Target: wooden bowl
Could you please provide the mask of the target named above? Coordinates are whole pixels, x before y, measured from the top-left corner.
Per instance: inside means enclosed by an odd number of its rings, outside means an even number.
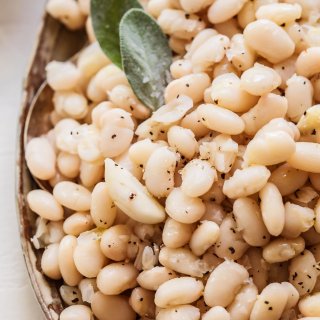
[[[44,276],[40,269],[41,250],[36,250],[33,246],[30,239],[35,234],[35,222],[36,218],[35,214],[31,212],[26,203],[26,196],[29,191],[37,187],[26,167],[25,158],[25,148],[23,135],[26,117],[32,101],[42,83],[45,79],[45,67],[48,62],[54,59],[62,61],[66,60],[82,48],[86,40],[86,36],[84,30],[73,32],[69,31],[58,22],[46,14],[43,18],[40,30],[35,47],[24,83],[23,96],[18,128],[17,137],[16,188],[16,196],[17,210],[21,242],[22,248],[27,269],[35,294],[47,320],[57,320],[63,308],[63,304],[58,289],[61,284],[59,281],[53,281]],[[38,127],[47,125],[39,123]]]

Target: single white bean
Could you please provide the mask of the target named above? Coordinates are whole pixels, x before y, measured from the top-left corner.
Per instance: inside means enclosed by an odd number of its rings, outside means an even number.
[[[315,293],[315,294],[308,296],[307,296],[300,300],[299,305],[299,309],[303,316],[310,317],[320,317],[320,293]]]
[[[220,306],[216,306],[209,309],[209,310],[202,315],[202,320],[229,320],[231,319],[230,315],[226,309]]]
[[[191,197],[187,195],[179,188],[174,188],[167,197],[165,207],[167,214],[172,218],[179,222],[184,223],[191,224],[197,221],[199,221],[205,212],[205,206],[201,199],[195,197]]]
[[[269,170],[264,166],[259,165],[255,165],[241,170],[237,169],[234,173],[232,177],[225,181],[223,188],[223,193],[229,197],[233,199],[250,195],[255,193],[261,190],[266,184],[271,174]]]
[[[87,306],[83,305],[73,305],[66,308],[61,312],[59,320],[93,320],[93,317],[91,309]]]
[[[146,317],[153,318],[155,317],[154,293],[153,292],[140,287],[137,287],[132,290],[129,302],[134,311],[142,317]]]
[[[77,211],[89,211],[91,204],[91,194],[89,190],[80,185],[73,182],[66,181],[62,181],[55,185],[53,191],[53,195],[56,200],[62,205],[70,209]]]
[[[231,261],[225,261],[216,267],[212,272],[209,277],[205,287],[204,294],[205,303],[211,307],[216,306],[220,306],[225,307],[229,305],[233,300],[235,296],[240,289],[244,282],[249,279],[249,274],[245,268],[239,264]]]
[[[159,307],[164,308],[168,308],[174,306],[192,303],[193,302],[199,299],[202,294],[204,287],[201,281],[195,279],[191,277],[181,277],[179,278],[171,279],[160,285],[156,292],[155,297],[155,304]]]
[[[53,221],[57,221],[62,220],[64,215],[64,211],[62,207],[56,199],[52,195],[52,194],[47,191],[42,190],[33,190],[28,193],[27,197],[27,201],[29,206],[32,211],[36,213],[43,218]]]
[[[320,72],[320,64],[319,60],[320,54],[320,48],[318,47],[311,47],[301,52],[296,61],[296,66],[297,74],[308,78],[315,74]]]
[[[47,139],[41,137],[37,138],[32,138],[27,144],[25,154],[27,165],[30,171],[36,178],[44,180],[48,180],[56,175],[56,170],[55,165],[56,161],[56,157],[55,152],[53,148]]]
[[[200,318],[200,313],[199,309],[191,305],[182,305],[180,306],[176,306],[171,308],[161,309],[157,315],[155,320],[169,320],[167,319],[174,320],[179,320],[183,319],[190,320],[199,320]]]
[[[48,245],[44,251],[41,258],[41,269],[44,274],[50,278],[55,280],[59,280],[61,278],[61,274],[59,266],[58,258],[59,252],[59,243],[54,243],[49,245]]]

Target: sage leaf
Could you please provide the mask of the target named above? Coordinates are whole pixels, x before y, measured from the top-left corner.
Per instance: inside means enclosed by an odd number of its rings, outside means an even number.
[[[133,90],[138,98],[150,109],[155,110],[164,104],[164,91],[170,79],[170,75],[169,68],[172,62],[172,53],[169,47],[167,38],[163,33],[156,21],[141,9],[130,9],[123,17],[120,23],[120,45],[123,69]]]
[[[108,57],[112,62],[120,68],[122,68],[121,59],[119,40],[119,25],[122,17],[129,9],[134,8],[142,8],[138,0],[91,0],[91,11],[92,23],[95,35],[103,51]]]

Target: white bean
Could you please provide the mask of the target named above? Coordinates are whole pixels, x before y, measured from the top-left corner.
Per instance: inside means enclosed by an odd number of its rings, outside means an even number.
[[[246,70],[241,76],[241,87],[249,93],[253,95],[260,96],[264,94],[269,93],[278,87],[281,83],[281,78],[275,70],[273,69],[258,63],[255,63],[254,66]]]
[[[174,79],[177,79],[192,73],[192,64],[190,60],[182,59],[180,59],[175,61],[171,64],[170,69],[171,74]]]
[[[233,207],[233,211],[236,221],[238,231],[241,231],[243,238],[249,245],[254,246],[263,246],[269,242],[270,236],[264,224],[259,206],[253,199],[247,198],[239,198],[234,202]]]
[[[216,175],[216,171],[212,167],[208,161],[198,159],[194,159],[185,166],[181,172],[182,178],[181,191],[190,197],[198,197],[206,193],[211,187],[215,180]]]
[[[250,316],[250,320],[256,320],[254,319],[265,320],[276,320],[280,319],[281,315],[284,310],[287,303],[288,298],[287,291],[285,287],[278,283],[271,283],[263,289],[261,293],[258,297],[254,305]]]
[[[61,174],[62,174],[68,178],[74,178],[78,176],[79,175],[80,167],[80,162],[81,164],[80,158],[76,155],[61,151],[58,155],[57,160],[57,166]]]
[[[277,63],[288,58],[293,54],[295,47],[294,42],[290,38],[288,34],[275,23],[269,20],[261,19],[256,21],[249,23],[246,27],[243,32],[245,40],[249,46],[257,52],[261,56],[273,63]]]
[[[138,288],[133,289],[130,296],[129,303],[135,312],[141,316],[141,317],[145,317],[154,318],[155,314],[154,293],[153,292],[140,287],[136,287]]]
[[[223,188],[223,193],[232,199],[243,197],[253,194],[259,191],[264,187],[268,180],[270,176],[270,171],[264,166],[259,165],[255,165],[241,170],[237,169],[234,173],[232,177],[225,181]]]
[[[59,320],[93,320],[93,317],[91,309],[87,306],[83,305],[74,305],[66,308],[61,312]]]
[[[174,99],[179,95],[185,95],[191,98],[195,104],[196,103],[202,101],[204,92],[210,85],[210,80],[209,76],[205,73],[196,73],[184,76],[169,83],[165,90],[165,99],[167,103]]]
[[[159,262],[164,266],[177,272],[191,276],[196,277],[202,277],[204,273],[208,272],[208,266],[196,256],[187,248],[179,248],[175,249],[164,247],[160,251],[159,258]]]
[[[172,270],[165,267],[156,266],[151,269],[143,271],[138,275],[137,280],[140,286],[148,290],[151,290],[156,291],[161,284],[167,281],[176,277],[176,273]]]
[[[27,144],[25,154],[27,165],[30,171],[36,178],[44,180],[48,180],[56,175],[56,170],[55,166],[56,162],[56,157],[55,152],[53,148],[47,139],[41,137],[37,138],[32,138]]]
[[[80,170],[80,178],[81,184],[87,188],[91,189],[92,187],[103,179],[104,173],[104,168],[103,164],[99,163],[93,163],[85,161],[81,161]]]
[[[230,110],[234,112],[246,112],[257,103],[258,97],[254,96],[250,94],[242,88],[240,78],[236,74],[232,73],[227,73],[220,75],[213,80],[211,90],[211,97],[214,103],[220,106]]]
[[[200,220],[205,212],[205,206],[200,198],[192,197],[188,196],[179,188],[174,188],[167,197],[165,207],[167,214],[172,218],[178,221],[178,222],[190,224]]]
[[[188,320],[199,320],[200,318],[200,313],[199,309],[191,305],[183,305],[179,306],[176,306],[171,308],[163,309],[160,310],[156,317],[156,320],[169,320],[167,319],[174,320],[179,320],[183,319]]]
[[[235,320],[245,320],[249,319],[251,311],[252,311],[253,307],[258,296],[258,290],[254,283],[251,280],[249,283],[244,285],[240,290],[235,297],[234,301],[228,306],[227,310],[230,314],[230,319]]]
[[[315,286],[318,274],[316,262],[314,257],[312,253],[308,250],[304,250],[301,254],[291,260],[289,266],[289,279],[290,283],[294,285],[294,286],[298,291],[301,296],[311,292]]]
[[[179,278],[171,279],[160,285],[156,292],[155,297],[155,304],[159,307],[164,308],[168,308],[174,306],[192,303],[200,298],[204,287],[201,281],[195,279],[191,277],[181,277]]]
[[[158,203],[141,183],[128,171],[120,166],[110,159],[106,159],[105,164],[105,180],[109,189],[109,195],[117,206],[119,208],[131,218],[139,222],[153,224],[161,222],[165,220],[165,215],[164,208]]]
[[[53,191],[53,195],[56,200],[62,205],[70,209],[77,211],[89,211],[91,204],[91,194],[89,190],[80,185],[73,182],[66,181],[62,181],[55,185]]]
[[[169,147],[163,147],[159,148],[153,152],[146,163],[143,178],[145,181],[145,185],[150,193],[159,198],[168,196],[174,186],[174,174],[178,157],[176,153],[168,148]]]
[[[102,293],[108,295],[117,295],[128,289],[133,288],[137,285],[136,279],[139,273],[137,269],[132,264],[128,263],[123,263],[117,262],[119,263],[112,263],[108,265],[101,269],[97,276],[97,286]]]
[[[304,297],[299,303],[299,309],[303,316],[310,317],[320,317],[320,293],[315,293],[315,294],[308,296]]]
[[[100,320],[136,320],[136,314],[130,306],[127,297],[121,295],[117,296],[105,295],[98,291],[94,294],[91,305],[92,310],[95,316]],[[105,311],[108,310],[108,312]],[[118,311],[121,310],[121,312]]]
[[[162,240],[165,246],[169,248],[178,248],[182,247],[188,243],[192,235],[193,229],[194,231],[194,226],[193,224],[189,224],[181,223],[171,218],[167,218],[167,219],[163,228],[162,235]]]
[[[267,229],[271,235],[277,236],[280,235],[283,230],[285,222],[285,211],[283,202],[282,197],[277,187],[272,183],[268,182],[259,192],[259,196],[261,200],[261,207],[262,217]]]
[[[77,286],[82,278],[82,276],[76,268],[73,257],[74,251],[77,245],[77,237],[70,235],[66,235],[61,241],[59,245],[59,251],[58,258],[59,268],[64,282],[70,286]]]
[[[295,239],[287,239],[278,237],[280,238],[273,240],[263,248],[263,257],[267,262],[272,263],[282,262],[287,261],[293,258],[299,254],[304,250],[305,244],[303,238],[299,237]]]
[[[288,107],[288,103],[286,98],[272,93],[267,93],[261,97],[256,105],[247,112],[241,115],[241,117],[245,123],[245,127],[244,132],[249,135],[253,135],[271,120],[277,118],[282,118],[286,115]]]
[[[29,206],[32,211],[36,213],[43,218],[53,221],[58,221],[62,219],[64,215],[64,211],[62,207],[56,200],[52,195],[52,194],[47,191],[42,190],[33,190],[28,193],[27,197],[27,201]]]
[[[58,258],[59,252],[59,243],[54,243],[49,245],[48,245],[44,251],[41,258],[41,269],[44,274],[50,278],[55,280],[59,280],[61,278],[61,274],[59,266]]]
[[[226,309],[220,306],[216,306],[209,309],[209,310],[202,315],[202,320],[229,320],[231,319],[230,315]]]
[[[243,120],[235,113],[227,109],[211,104],[202,104],[197,108],[197,112],[202,123],[208,128],[212,130],[231,135],[235,135],[239,134],[243,132],[245,126]]]
[[[202,220],[200,225],[192,234],[189,245],[192,251],[195,255],[200,256],[204,254],[208,248],[215,244],[219,237],[219,227],[215,222],[211,221],[204,220],[203,222]]]
[[[320,72],[320,48],[318,47],[311,47],[306,50],[302,52],[301,52],[296,61],[296,66],[297,74],[308,78],[314,75],[315,74]]]
[[[245,268],[239,264],[231,261],[225,261],[216,267],[212,272],[209,277],[205,287],[204,294],[205,303],[211,307],[216,306],[220,306],[225,307],[229,305],[233,300],[235,296],[240,289],[244,282],[249,279],[249,274]]]
[[[307,207],[303,207],[290,202],[286,202],[285,207],[285,221],[284,228],[282,232],[282,236],[289,238],[294,238],[298,237],[301,233],[306,231],[312,227],[314,223],[315,215],[314,210]]]
[[[309,172],[316,173],[320,173],[320,146],[318,143],[306,142],[297,142],[295,152],[287,161],[290,166],[297,169]]]

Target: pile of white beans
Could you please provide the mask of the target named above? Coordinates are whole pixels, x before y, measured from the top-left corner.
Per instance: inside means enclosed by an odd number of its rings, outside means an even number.
[[[48,181],[54,191],[34,190],[27,195],[28,206],[38,215],[36,232],[32,240],[35,247],[43,250],[41,265],[43,274],[52,279],[64,280],[59,292],[66,306],[60,316],[60,320],[129,320],[133,319],[182,320],[271,320],[320,320],[320,104],[320,0],[156,0],[144,1],[145,8],[158,22],[163,31],[169,36],[169,43],[175,55],[171,68],[172,80],[164,91],[166,104],[152,114],[135,96],[123,72],[106,58],[95,40],[89,15],[89,0],[49,0],[47,11],[74,30],[86,25],[91,44],[81,52],[76,63],[52,61],[47,65],[47,80],[54,92],[51,120],[53,128],[47,134],[30,140],[26,148],[26,160],[31,173],[39,179]]]

